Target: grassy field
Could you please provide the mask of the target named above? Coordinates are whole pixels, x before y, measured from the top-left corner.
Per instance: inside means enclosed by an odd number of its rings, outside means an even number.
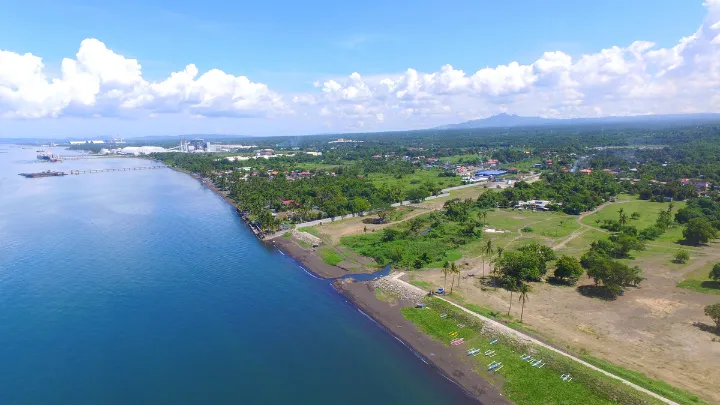
[[[710,405],[697,396],[684,391],[670,385],[662,381],[652,379],[638,372],[626,369],[606,361],[589,356],[583,356],[583,360],[595,366],[651,391],[664,397],[680,404],[699,404]]]
[[[642,229],[654,224],[658,216],[659,212],[668,209],[669,203],[661,203],[642,200],[633,200],[628,197],[618,199],[621,201],[633,201],[631,202],[625,202],[618,204],[611,204],[596,212],[583,218],[582,223],[594,227],[600,227],[597,221],[612,220],[617,220],[619,217],[618,210],[622,208],[629,217],[632,213],[636,212],[640,214],[639,220],[629,220],[628,224],[636,227]],[[673,210],[674,213],[685,206],[685,202],[675,202]]]
[[[677,284],[677,287],[682,288],[689,289],[700,293],[720,295],[720,282],[710,280],[708,276],[710,271],[715,263],[710,263],[698,269],[685,275],[685,279],[681,281]]]
[[[442,188],[444,188],[461,185],[461,177],[438,177],[441,172],[439,169],[418,169],[412,174],[408,174],[398,179],[394,175],[385,173],[371,173],[366,177],[377,187],[385,186],[392,187],[397,186],[404,190],[418,187],[428,182],[430,182]]]
[[[325,263],[332,265],[336,265],[340,263],[344,260],[344,257],[339,254],[335,249],[331,248],[324,248],[319,252]]]
[[[447,157],[440,158],[440,161],[444,162],[448,162],[453,164],[457,164],[462,161],[463,162],[473,161],[474,162],[479,162],[481,157],[477,154],[461,154],[463,155],[458,155]]]
[[[415,324],[426,333],[445,344],[456,338],[464,338],[463,349],[476,348],[484,352],[488,350],[495,350],[496,354],[492,359],[481,355],[470,359],[477,364],[476,372],[500,387],[507,398],[519,405],[570,404],[586,404],[643,403],[655,404],[659,402],[597,372],[556,354],[541,348],[532,348],[524,347],[500,335],[482,334],[482,322],[437,299],[427,298],[427,307],[422,309],[406,308],[402,310],[404,316]],[[547,364],[542,368],[531,367],[529,363],[521,359],[521,355],[528,352]],[[490,361],[499,361],[503,363],[503,368],[496,372],[486,370]],[[563,381],[559,376],[568,372],[575,378],[570,382]],[[498,343],[490,346],[490,341],[498,338]],[[447,318],[440,318],[440,313],[448,313]],[[464,323],[466,327],[458,328],[457,323]]]

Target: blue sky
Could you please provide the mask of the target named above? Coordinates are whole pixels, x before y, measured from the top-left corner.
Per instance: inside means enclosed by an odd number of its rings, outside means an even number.
[[[139,135],[156,132],[181,133],[188,128],[202,132],[277,134],[414,128],[487,116],[501,111],[550,116],[612,115],[663,112],[704,111],[714,110],[715,105],[694,106],[694,99],[678,105],[648,104],[645,110],[614,108],[593,100],[607,99],[587,92],[598,84],[559,80],[560,72],[553,69],[553,91],[568,92],[564,99],[533,104],[527,99],[546,100],[548,92],[540,93],[537,87],[550,78],[539,73],[537,61],[547,52],[559,51],[573,59],[566,67],[569,74],[591,75],[577,66],[583,55],[601,55],[603,49],[622,48],[625,61],[636,59],[627,48],[635,41],[652,41],[654,50],[672,50],[679,42],[716,18],[713,9],[720,6],[687,0],[524,1],[502,2],[480,1],[347,2],[329,1],[299,2],[152,1],[98,2],[47,2],[30,0],[0,2],[0,50],[6,51],[5,67],[0,66],[0,85],[18,93],[14,98],[0,99],[2,128],[0,136],[36,136],[45,130],[68,135],[107,132],[106,125]],[[30,53],[42,59],[42,71],[49,84],[53,78],[63,79],[62,58],[75,59],[83,39],[95,38],[112,53],[141,64],[142,84],[159,83],[193,63],[198,68],[196,79],[212,69],[268,87],[269,94],[238,90],[230,94],[208,93],[208,88],[178,91],[187,97],[172,105],[151,89],[139,96],[138,81],[122,79],[125,104],[108,107],[106,90],[120,88],[97,69],[78,67],[97,76],[98,90],[91,96],[75,98],[77,91],[54,89],[36,96],[30,79],[8,83],[20,73],[8,69],[9,55]],[[411,82],[406,73],[411,68],[421,76],[441,72],[444,64],[466,75],[461,84],[443,90],[431,79],[424,79],[419,94],[398,93]],[[651,75],[639,90],[648,96],[660,86],[682,87],[675,78],[671,84],[655,75],[670,64],[666,59],[640,75]],[[495,75],[496,69],[472,78],[480,69],[507,66],[517,61],[517,73]],[[102,50],[92,56],[109,72],[114,59]],[[224,97],[224,104],[197,110],[198,101]],[[611,67],[614,75],[635,75],[634,67]],[[394,81],[390,89],[378,89],[384,77]],[[709,54],[717,54],[711,31],[705,39],[713,46]],[[27,104],[39,98],[47,101],[42,107]],[[517,83],[507,88],[499,88],[495,81]],[[617,94],[624,84],[603,93]],[[659,58],[652,53],[644,65]],[[348,77],[356,71],[362,79]],[[618,77],[599,81],[606,84]],[[298,96],[307,102],[292,101]],[[598,65],[598,72],[608,70]],[[631,104],[627,97],[620,102]]]

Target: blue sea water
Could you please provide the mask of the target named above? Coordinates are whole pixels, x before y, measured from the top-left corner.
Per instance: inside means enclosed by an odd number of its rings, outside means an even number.
[[[31,179],[21,178],[17,173],[50,170],[146,166],[147,160],[129,159],[68,160],[57,164],[35,162],[36,150],[0,145],[0,169],[0,404],[465,404],[473,401],[379,326],[344,300],[328,283],[304,272],[295,261],[256,240],[230,206],[191,177],[168,169]]]

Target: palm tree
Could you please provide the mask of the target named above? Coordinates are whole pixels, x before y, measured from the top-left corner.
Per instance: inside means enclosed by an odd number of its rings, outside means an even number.
[[[482,262],[483,274],[483,280],[485,277],[485,255],[491,255],[494,251],[492,244],[492,239],[488,239],[483,247],[481,247]]]
[[[457,273],[458,281],[457,285],[458,287],[460,286],[461,272],[460,266],[455,266],[455,264],[453,261],[454,271],[456,275]],[[451,269],[453,268],[451,265]]]
[[[627,222],[627,216],[624,211],[624,208],[620,208],[618,211],[619,215],[619,222],[623,227]]]
[[[487,216],[488,212],[485,210],[478,212],[478,216],[484,227],[485,223],[486,225]]]
[[[518,300],[522,302],[521,315],[520,321],[522,324],[524,310],[524,306],[526,301],[530,299],[528,294],[531,289],[530,288],[527,284],[523,283],[521,283],[518,290],[518,291],[520,295]]]
[[[444,261],[442,272],[444,276],[444,290],[446,287],[446,282],[447,276],[450,272],[450,265],[448,261]]]
[[[514,278],[508,277],[506,280],[507,285],[510,292],[510,303],[507,315],[510,316],[511,309],[512,305],[512,300],[513,292],[515,289],[518,281]]]
[[[501,260],[504,250],[504,248],[502,247],[497,247],[496,250],[496,257],[493,261],[493,263],[497,262],[500,258]],[[497,272],[497,266],[493,266],[492,274],[496,274]]]
[[[459,272],[454,262],[453,261],[450,265],[450,272],[452,275],[451,285],[451,289],[450,294],[452,294],[454,284],[455,274]]]

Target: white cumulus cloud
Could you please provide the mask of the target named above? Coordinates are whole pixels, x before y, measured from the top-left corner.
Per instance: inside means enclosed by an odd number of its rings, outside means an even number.
[[[141,110],[151,114],[186,112],[190,115],[215,116],[262,116],[288,112],[288,108],[281,95],[270,90],[265,84],[252,82],[246,76],[234,76],[215,69],[200,75],[196,65],[188,65],[182,72],[175,72],[162,82],[149,82],[143,78],[140,64],[134,59],[128,59],[107,48],[104,43],[96,39],[85,39],[81,44],[75,59],[65,58],[61,64],[61,75],[57,78],[48,78],[45,73],[45,67],[40,57],[30,54],[22,55],[7,51],[0,51],[0,113],[3,117],[28,118],[57,117],[66,115],[85,116],[97,116],[126,114]]]
[[[201,73],[193,63],[159,81],[145,80],[140,62],[115,53],[97,39],[84,39],[75,57],[62,60],[59,77],[51,77],[40,56],[0,50],[0,118],[37,118],[70,116],[93,117],[97,116],[156,117],[161,114],[183,114],[188,117],[273,117],[292,113],[296,119],[321,122],[328,127],[365,130],[415,128],[482,117],[501,112],[558,117],[687,112],[720,112],[720,0],[705,0],[707,15],[699,28],[670,47],[662,48],[647,40],[639,40],[582,55],[571,55],[560,50],[549,50],[527,65],[516,62],[466,71],[446,63],[435,72],[424,72],[411,68],[396,74],[370,76],[355,72],[344,78],[319,78],[308,92],[282,95],[244,76],[237,76],[215,69]]]

